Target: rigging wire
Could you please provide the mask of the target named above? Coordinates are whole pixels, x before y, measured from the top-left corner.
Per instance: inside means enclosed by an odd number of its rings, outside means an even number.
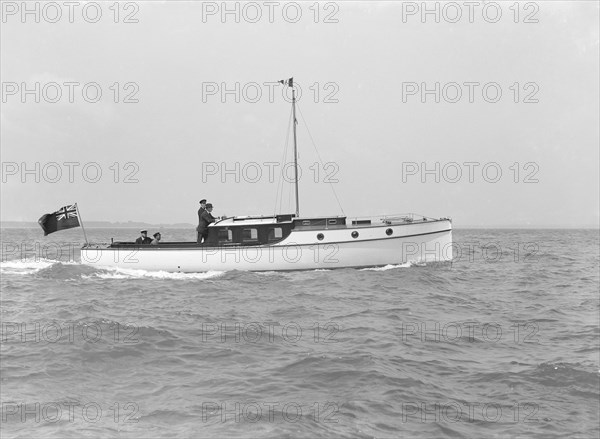
[[[311,133],[305,120],[302,112],[297,101],[296,105],[302,119],[304,125],[309,135],[309,137],[314,148],[321,165],[324,169],[324,164],[319,153]],[[330,186],[334,196],[343,215],[346,216],[346,215],[342,207],[336,192],[331,182],[327,182]]]

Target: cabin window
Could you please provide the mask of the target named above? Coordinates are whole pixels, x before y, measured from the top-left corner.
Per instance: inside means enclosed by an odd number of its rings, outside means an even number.
[[[218,229],[218,241],[221,242],[232,242],[233,240],[233,234],[231,229],[228,228]]]
[[[283,233],[282,228],[278,227],[274,228],[269,228],[268,239],[269,241],[273,241],[277,240],[282,239],[283,235]]]
[[[242,231],[242,241],[254,241],[258,240],[258,232],[256,228],[244,228]]]

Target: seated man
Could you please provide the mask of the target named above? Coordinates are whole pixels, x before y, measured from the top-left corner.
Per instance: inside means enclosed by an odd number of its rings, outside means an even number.
[[[156,245],[160,242],[161,238],[161,234],[162,233],[158,232],[153,235],[154,239],[152,240],[151,245]]]
[[[148,237],[147,236],[147,230],[141,230],[140,232],[141,236],[140,237],[136,239],[135,243],[138,244],[150,244],[152,241],[152,239]]]

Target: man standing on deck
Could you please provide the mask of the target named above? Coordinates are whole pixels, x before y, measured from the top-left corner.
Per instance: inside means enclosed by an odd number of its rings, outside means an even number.
[[[206,210],[202,213],[200,221],[200,225],[198,227],[198,243],[201,243],[202,240],[206,241],[208,234],[208,226],[216,220],[211,214],[213,207],[211,203],[207,203],[206,206]]]
[[[200,207],[198,211],[198,222],[199,224],[197,228],[197,243],[201,243],[201,239],[202,239],[200,230],[202,223],[202,213],[206,211],[206,199],[202,199],[201,201],[200,199]]]

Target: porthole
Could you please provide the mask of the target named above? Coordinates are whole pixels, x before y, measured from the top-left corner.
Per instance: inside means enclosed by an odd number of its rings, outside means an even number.
[[[324,239],[324,235],[321,233],[320,232],[317,236],[317,239],[320,241]]]
[[[359,235],[359,234],[357,231],[353,231],[351,234],[351,235],[353,238],[357,238]]]
[[[386,231],[386,235],[391,236],[393,234],[393,230],[390,228],[389,227]]]

